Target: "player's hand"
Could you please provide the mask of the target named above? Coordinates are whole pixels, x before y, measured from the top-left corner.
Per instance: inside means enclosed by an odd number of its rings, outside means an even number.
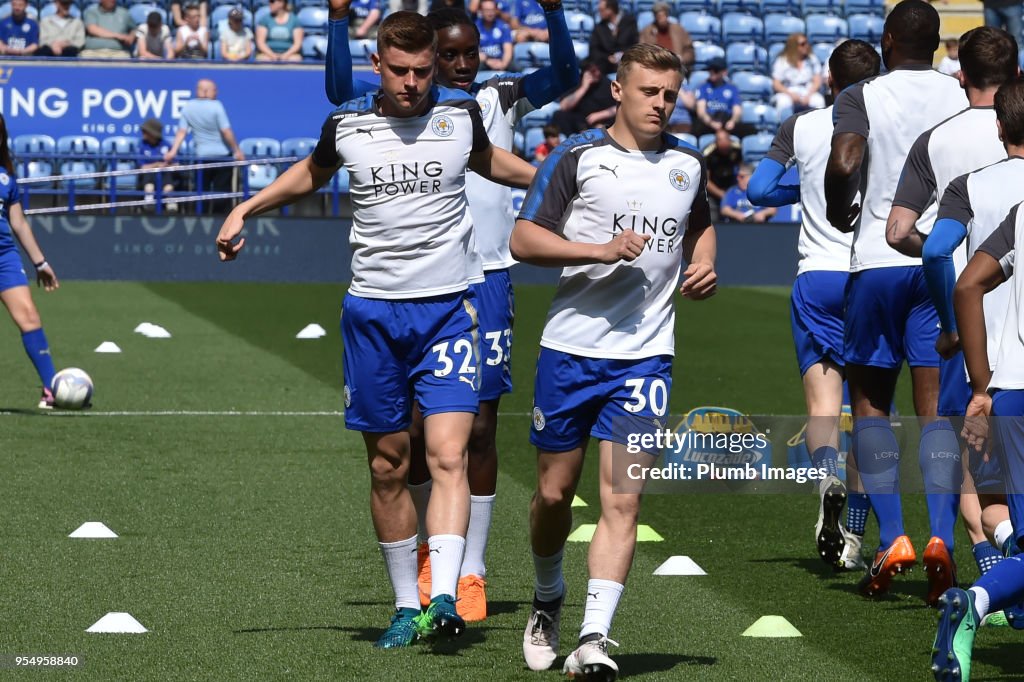
[[[834,225],[840,232],[847,233],[851,233],[854,231],[856,222],[860,214],[860,204],[854,203],[849,208],[845,217],[845,221],[843,225]]]
[[[652,235],[639,235],[630,229],[626,229],[606,244],[599,262],[612,264],[622,261],[630,262],[636,259],[642,252],[646,243]]]
[[[222,262],[235,260],[245,243],[245,238],[239,236],[244,227],[244,219],[236,207],[227,217],[218,234],[216,241],[219,257]]]
[[[45,291],[52,291],[59,288],[59,281],[54,271],[50,265],[47,263],[41,268],[37,269],[37,286],[42,286]]]
[[[351,0],[328,0],[329,10],[329,19],[338,20],[348,15],[351,2]]]
[[[958,353],[962,348],[958,334],[955,332],[941,332],[936,342],[935,347],[936,352],[944,359],[948,360]]]
[[[703,300],[715,295],[717,288],[717,276],[713,264],[706,262],[697,262],[689,264],[683,275],[684,279],[679,292],[686,298],[692,300]]]
[[[992,404],[991,397],[986,393],[973,393],[965,412],[964,426],[961,434],[969,446],[978,452],[985,452],[989,430],[989,419]],[[983,456],[988,462],[988,452]]]

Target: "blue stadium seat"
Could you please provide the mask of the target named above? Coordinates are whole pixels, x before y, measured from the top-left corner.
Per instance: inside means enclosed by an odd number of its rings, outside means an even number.
[[[708,60],[716,57],[725,58],[725,52],[723,48],[717,45],[705,43],[695,43],[694,47],[695,53],[695,58],[694,69],[705,70]]]
[[[281,155],[281,144],[276,138],[260,137],[253,137],[240,140],[238,144],[247,157],[245,158],[272,157],[276,157]]]
[[[554,112],[558,111],[560,107],[558,102],[551,102],[538,109],[534,109],[523,116],[520,123],[525,127],[541,127],[550,122]]]
[[[691,134],[681,133],[672,133],[683,142],[690,145],[695,148],[698,148],[698,139]]]
[[[638,30],[643,31],[648,26],[654,22],[654,13],[649,10],[640,11],[636,16]]]
[[[718,43],[721,38],[721,20],[714,16],[700,12],[684,12],[679,17],[679,22],[686,30],[690,35],[692,40]]]
[[[326,34],[328,17],[328,11],[326,7],[312,6],[307,6],[299,10],[297,17],[299,23],[302,27],[307,35],[321,35]]]
[[[715,142],[715,133],[709,133],[700,136],[698,140],[698,149],[703,150],[707,147]],[[731,139],[736,142],[740,142],[739,138],[734,135],[730,135]]]
[[[778,128],[780,122],[777,111],[774,106],[769,104],[749,101],[745,101],[743,104],[742,122],[754,126],[758,131],[767,132],[774,134]]]
[[[803,13],[808,19],[811,14],[824,14],[841,15],[843,11],[842,4],[842,0],[803,0]]]
[[[806,32],[808,39],[811,43],[820,43],[829,42],[834,43],[841,38],[848,37],[849,31],[846,20],[834,15],[821,14],[808,16],[806,23]]]
[[[705,70],[696,69],[691,71],[687,79],[686,84],[688,90],[695,91],[706,82],[709,76],[709,72]]]
[[[323,35],[316,35],[312,36],[306,36],[303,40],[301,53],[304,59],[321,62],[325,60],[328,42],[327,36]]]
[[[785,43],[781,42],[774,42],[769,45],[768,50],[768,61],[769,65],[773,65],[776,59],[781,53],[785,47]]]
[[[884,17],[885,13],[885,7],[884,0],[846,0],[846,12],[847,16],[858,14],[870,14],[879,17]]]
[[[289,138],[281,141],[280,150],[282,156],[294,156],[303,158],[311,154],[318,141],[316,138],[308,137],[297,137],[295,138]]]
[[[293,5],[299,9],[307,7],[321,7],[324,3],[320,0],[294,0]]]
[[[1024,68],[1024,48],[1021,48],[1018,54],[1018,62],[1021,67]]]
[[[773,92],[772,81],[768,76],[762,74],[750,72],[739,72],[731,75],[731,81],[739,90],[742,98],[746,100],[766,102],[770,99]]]
[[[849,37],[856,39],[863,40],[870,43],[876,43],[880,42],[884,28],[884,20],[879,16],[867,14],[856,14],[848,17],[849,27]]]
[[[713,0],[675,0],[676,12],[681,13],[698,12],[712,14],[718,14],[718,10],[717,3]]]
[[[100,153],[100,145],[99,140],[94,137],[85,135],[70,135],[58,138],[56,142],[56,151],[58,155],[73,156],[93,155]]]
[[[641,12],[649,11],[653,11],[653,5],[656,4],[657,0],[637,0],[634,4],[634,10],[638,16]]]
[[[278,176],[278,169],[272,164],[252,164],[248,166],[248,186],[250,190],[257,190],[265,188],[273,182]]]
[[[265,17],[270,16],[270,11],[269,6],[265,5],[257,7],[254,5],[253,20],[256,25]]]
[[[23,134],[15,137],[12,142],[11,146],[16,156],[34,156],[38,155],[47,156],[54,154],[56,150],[56,142],[52,136],[41,134]]]
[[[768,62],[767,51],[762,47],[749,43],[731,43],[726,50],[726,59],[730,72],[745,71],[751,71],[765,73],[771,69]]]
[[[57,10],[57,4],[54,2],[50,2],[42,7],[39,13],[39,18],[40,20],[49,16],[56,14]],[[80,8],[76,5],[72,4],[69,8],[70,15],[77,18],[80,18],[82,13]]]
[[[762,0],[762,12],[766,15],[770,13],[787,14],[795,16],[801,15],[801,6],[799,0]]]
[[[370,64],[370,55],[374,48],[370,40],[362,39],[364,40],[349,40],[349,47],[352,57],[352,61],[354,65],[366,65]]]
[[[815,55],[821,63],[822,65],[826,65],[835,47],[833,43],[818,43],[813,45],[812,49]]]
[[[762,42],[764,38],[764,26],[761,19],[745,14],[731,13],[723,16],[722,27],[722,42],[727,43],[747,41],[758,43]]]
[[[144,25],[149,14],[154,11],[160,13],[165,24],[167,23],[167,11],[161,7],[153,4],[136,4],[129,8],[129,13],[133,21],[139,25]]]
[[[526,130],[524,141],[524,150],[526,157],[531,159],[533,158],[536,147],[544,141],[543,131],[541,127],[531,127]]]
[[[133,156],[138,154],[139,141],[137,138],[125,136],[116,136],[105,138],[101,144],[101,149],[103,154],[125,156]]]
[[[791,33],[805,33],[805,24],[803,20],[797,17],[783,14],[767,14],[764,19],[764,26],[765,42],[769,43],[778,42],[785,42]]]
[[[0,7],[0,19],[8,18],[11,15],[12,11],[10,2],[4,2]],[[33,4],[29,4],[26,9],[26,13],[30,18],[38,20],[39,16],[39,9]]]
[[[761,14],[762,10],[760,0],[720,0],[719,7],[720,14],[724,17],[731,13],[739,13],[753,16]]]
[[[589,43],[584,41],[574,40],[573,45],[574,50],[578,63],[589,57]]]
[[[21,177],[30,178],[34,178],[47,177],[53,175],[53,168],[51,163],[44,161],[32,161],[24,164],[24,166],[21,170]],[[39,187],[39,184],[33,184],[32,187]]]
[[[139,142],[137,138],[123,136],[107,137],[101,142],[102,153],[114,157],[119,157],[107,163],[107,170],[118,171],[136,169],[136,158],[124,158],[128,157],[137,157]],[[119,188],[132,189],[137,188],[138,175],[126,175],[114,176],[115,185]],[[144,176],[148,178],[153,176]]]
[[[577,12],[565,15],[570,34],[574,40],[589,41],[589,38],[594,28],[595,24],[594,18],[587,14]]]
[[[60,164],[60,175],[73,175],[97,172],[97,163],[90,161],[70,161]],[[60,186],[66,188],[72,185],[78,189],[95,189],[97,186],[97,178],[84,178],[82,179],[67,179],[60,181]]]
[[[771,134],[762,132],[742,138],[741,145],[743,160],[748,163],[757,163],[766,155],[770,148],[774,138]]]
[[[551,64],[549,45],[546,43],[536,42],[516,43],[513,52],[515,64],[522,68],[533,67],[538,68],[547,66]]]

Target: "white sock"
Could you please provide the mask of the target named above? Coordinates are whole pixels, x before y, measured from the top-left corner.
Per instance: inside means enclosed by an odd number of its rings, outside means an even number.
[[[977,612],[979,618],[984,618],[988,613],[990,602],[990,597],[988,593],[984,588],[974,586],[968,589],[975,594],[975,609]]]
[[[996,547],[1001,553],[1006,542],[1013,534],[1013,527],[1010,520],[1004,520],[997,525],[993,533],[996,543]]]
[[[545,602],[559,601],[564,594],[565,590],[562,568],[563,552],[561,548],[556,554],[543,558],[533,553],[533,559],[535,570],[535,593],[538,600]]]
[[[465,555],[459,576],[476,575],[482,578],[486,576],[485,557],[493,509],[495,501],[495,495],[481,496],[471,495],[471,503],[470,516],[466,539]]]
[[[609,633],[612,619],[625,585],[611,581],[596,579],[589,579],[588,584],[584,618],[580,635],[581,639],[589,634],[598,634],[606,637]]]
[[[416,556],[417,544],[417,536],[412,536],[406,540],[388,543],[379,543],[384,559],[388,575],[394,591],[396,608],[407,608],[420,609],[417,582],[418,573]]]
[[[457,535],[433,535],[428,540],[430,555],[432,581],[431,588],[431,600],[441,595],[450,595],[454,600],[456,596],[459,573],[463,560],[466,543],[465,538]]]
[[[418,530],[418,537],[419,543],[426,543],[428,539],[426,527],[426,520],[427,508],[430,497],[432,486],[432,480],[428,480],[420,484],[408,484],[407,486],[413,501],[417,516]]]

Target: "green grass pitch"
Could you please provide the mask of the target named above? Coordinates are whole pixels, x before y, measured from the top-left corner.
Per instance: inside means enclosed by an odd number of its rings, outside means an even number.
[[[97,385],[93,413],[43,416],[35,411],[36,380],[12,325],[0,326],[0,488],[3,504],[0,562],[0,655],[75,653],[85,660],[75,679],[176,680],[324,679],[555,680],[557,672],[530,673],[521,662],[521,636],[533,584],[525,516],[535,477],[533,452],[527,441],[534,363],[551,288],[519,287],[514,354],[516,392],[502,401],[499,496],[489,553],[490,619],[469,628],[458,648],[435,653],[423,646],[383,653],[370,647],[390,616],[390,592],[368,516],[368,479],[361,441],[335,413],[341,409],[340,342],[337,321],[343,289],[335,285],[66,283],[57,294],[35,293],[59,367],[83,366]],[[648,496],[640,519],[664,536],[664,543],[642,543],[611,636],[622,644],[612,652],[626,677],[639,680],[925,680],[935,615],[923,606],[924,578],[920,570],[896,581],[893,595],[874,603],[855,595],[856,575],[835,575],[815,558],[811,536],[817,500],[808,495]],[[673,413],[701,405],[726,405],[749,413],[800,414],[804,407],[791,346],[785,289],[726,289],[709,302],[679,304]],[[977,639],[974,680],[1020,679],[1020,632],[984,630]],[[584,600],[586,547],[571,543],[566,560],[569,596],[563,619],[563,655],[576,637]],[[143,635],[86,635],[85,630],[107,612],[128,611],[151,631]],[[804,634],[799,639],[753,639],[740,636],[759,616],[783,615]],[[688,554],[708,572],[706,577],[656,577],[651,574],[664,558]],[[927,539],[923,496],[905,499],[906,525],[920,553]],[[103,521],[121,536],[115,541],[72,540],[65,536],[85,521]],[[164,325],[174,338],[154,341],[131,332],[143,320]],[[962,533],[956,553],[966,583],[977,575]],[[310,321],[326,327],[328,338],[302,342],[293,336]],[[596,502],[595,472],[589,466],[579,495]],[[598,508],[576,509],[576,523],[596,523]],[[119,356],[92,353],[106,339],[122,346]],[[909,412],[906,388],[901,386],[899,406]]]

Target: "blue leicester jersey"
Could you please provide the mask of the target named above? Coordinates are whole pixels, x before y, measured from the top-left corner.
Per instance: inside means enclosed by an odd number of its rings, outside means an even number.
[[[9,215],[10,205],[21,200],[16,177],[0,169],[0,252],[16,248],[14,237],[10,226]]]

